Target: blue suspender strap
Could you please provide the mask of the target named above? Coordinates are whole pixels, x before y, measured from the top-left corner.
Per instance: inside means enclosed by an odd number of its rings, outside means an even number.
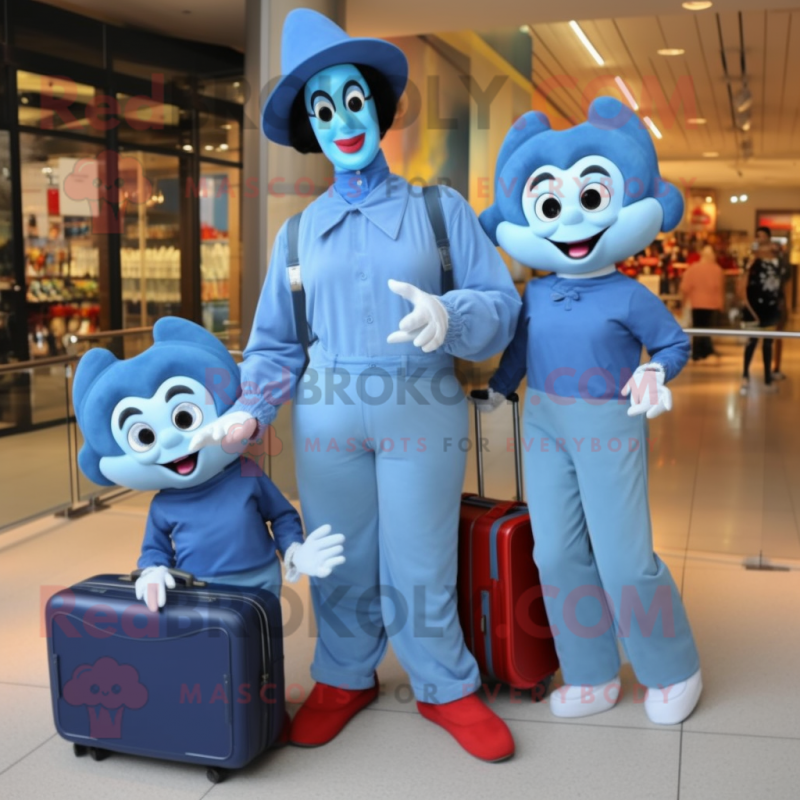
[[[434,235],[442,269],[441,291],[443,295],[454,289],[454,282],[450,246],[441,200],[440,189],[437,185],[423,187],[423,195],[428,216]]]
[[[297,339],[302,346],[305,354],[304,373],[309,361],[310,338],[306,310],[306,295],[303,284],[299,259],[299,227],[302,214],[298,213],[290,218],[287,223],[287,272],[291,292]]]

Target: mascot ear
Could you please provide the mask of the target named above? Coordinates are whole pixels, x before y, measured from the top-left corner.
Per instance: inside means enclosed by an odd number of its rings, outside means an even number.
[[[671,231],[679,225],[683,217],[684,213],[685,204],[683,195],[676,186],[659,178],[656,198],[662,207],[664,214],[664,218],[661,229],[665,233]]]
[[[98,453],[92,449],[88,443],[84,443],[78,455],[78,464],[82,472],[91,480],[98,485],[107,486],[111,486],[115,484],[106,478],[100,470],[100,457]]]
[[[523,115],[514,122],[506,136],[499,152],[494,175],[500,176],[505,165],[508,160],[520,146],[535,136],[552,129],[547,115],[537,111],[530,111]]]
[[[85,353],[79,360],[74,377],[72,394],[73,404],[79,425],[83,428],[83,404],[91,387],[99,376],[109,367],[118,362],[117,358],[108,350],[104,348],[93,348]]]
[[[495,246],[498,246],[496,235],[497,228],[504,219],[503,213],[496,203],[483,211],[479,216],[479,221],[484,231]]]

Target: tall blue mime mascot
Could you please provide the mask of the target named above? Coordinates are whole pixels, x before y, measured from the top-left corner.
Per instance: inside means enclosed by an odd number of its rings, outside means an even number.
[[[511,757],[515,745],[506,724],[478,699],[479,671],[463,640],[455,597],[459,505],[466,459],[457,443],[468,435],[466,400],[452,369],[454,356],[477,361],[503,350],[512,339],[521,303],[507,269],[464,199],[451,190],[439,194],[452,252],[454,289],[441,296],[443,268],[423,194],[398,176],[391,175],[379,143],[392,122],[407,79],[407,62],[400,49],[382,40],[353,38],[317,12],[298,8],[287,16],[282,37],[282,78],[268,98],[263,113],[263,131],[270,140],[306,152],[321,152],[335,165],[335,186],[304,210],[299,228],[299,263],[311,336],[310,365],[293,407],[295,458],[302,510],[307,526],[328,522],[347,536],[347,562],[324,582],[312,579],[311,586],[319,634],[312,670],[316,685],[294,720],[290,741],[305,747],[326,744],[379,693],[375,671],[390,641],[408,675],[422,715],[449,731],[470,754],[490,762]],[[199,433],[194,445],[219,444],[233,422],[268,425],[304,370],[304,349],[296,329],[287,250],[290,243],[285,225],[278,233],[242,369],[247,391],[233,411]]]
[[[682,601],[666,565],[654,554],[648,498],[646,422],[673,407],[667,382],[679,373],[688,359],[689,341],[661,300],[643,286],[617,272],[614,264],[643,249],[659,232],[673,229],[683,216],[683,198],[676,188],[661,179],[653,142],[635,113],[615,99],[601,96],[592,103],[587,122],[565,131],[552,131],[545,115],[529,111],[509,131],[496,163],[496,203],[480,216],[486,232],[520,263],[553,273],[528,285],[515,337],[491,382],[485,410],[499,406],[528,373],[525,417],[527,494],[535,537],[534,555],[545,590],[545,599],[566,686],[550,695],[551,710],[558,717],[581,717],[609,710],[619,697],[617,634],[622,641],[639,680],[648,689],[644,705],[652,722],[674,725],[689,716],[698,701],[702,688],[698,655]],[[643,346],[652,360],[640,366]]]

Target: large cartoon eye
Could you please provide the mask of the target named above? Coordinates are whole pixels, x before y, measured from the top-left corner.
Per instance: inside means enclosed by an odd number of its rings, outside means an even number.
[[[365,104],[366,98],[364,91],[360,85],[355,81],[351,81],[346,85],[344,90],[345,106],[352,112],[356,113],[362,110]]]
[[[139,422],[132,426],[128,433],[128,442],[131,448],[135,451],[141,453],[148,451],[154,446],[156,440],[156,436],[154,431],[148,424]]]
[[[202,423],[203,417],[201,409],[195,404],[188,402],[182,402],[173,410],[172,417],[172,423],[179,429],[183,431],[190,431],[194,430]]]
[[[549,193],[538,196],[535,206],[535,214],[543,221],[549,222],[557,219],[561,215],[562,207],[560,200],[553,193]]]
[[[98,694],[100,691],[100,686],[96,684],[92,684],[90,688],[90,692],[93,694]]]
[[[329,122],[333,119],[335,112],[335,105],[331,97],[325,92],[319,90],[314,92],[311,98],[311,103],[313,111],[313,115],[323,122]]]
[[[112,693],[115,694],[119,694],[122,690],[120,685],[118,684],[114,684],[111,688]]]
[[[591,183],[582,190],[580,200],[582,207],[586,210],[592,212],[598,212],[606,209],[609,205],[611,201],[611,194],[609,188],[601,183]]]

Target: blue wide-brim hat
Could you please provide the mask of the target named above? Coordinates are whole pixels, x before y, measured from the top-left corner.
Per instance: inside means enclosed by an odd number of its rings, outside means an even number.
[[[282,77],[269,96],[262,111],[262,129],[266,137],[275,143],[290,145],[290,114],[293,103],[309,79],[322,70],[340,64],[367,65],[381,72],[389,82],[398,101],[404,90],[408,76],[408,64],[404,53],[396,46],[383,40],[372,38],[354,38],[325,16],[311,9],[297,8],[288,13],[283,27],[281,49],[281,67]]]

